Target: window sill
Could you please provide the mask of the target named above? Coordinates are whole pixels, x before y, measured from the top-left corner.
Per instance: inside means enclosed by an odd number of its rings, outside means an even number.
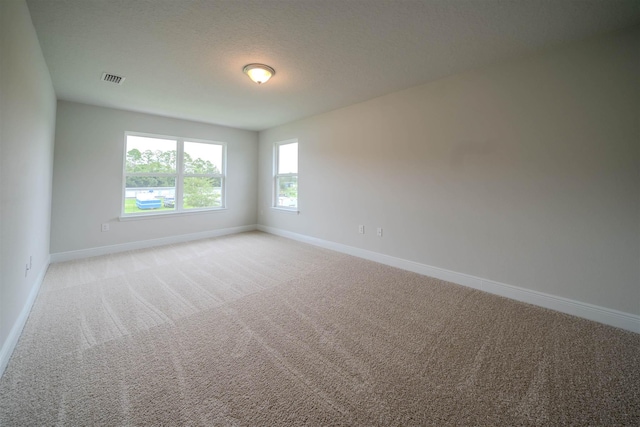
[[[198,210],[190,211],[177,212],[159,213],[143,214],[124,216],[119,216],[118,220],[122,222],[140,220],[148,219],[167,218],[188,216],[220,212],[228,210],[225,208],[217,208],[215,209]]]
[[[299,215],[300,213],[300,211],[296,208],[290,209],[292,208],[276,207],[273,206],[270,208],[276,211],[284,213],[291,214]]]

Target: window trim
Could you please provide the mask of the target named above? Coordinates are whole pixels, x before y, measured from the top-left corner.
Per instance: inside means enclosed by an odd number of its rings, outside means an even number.
[[[121,190],[122,188],[121,203],[120,220],[142,219],[144,218],[168,216],[181,216],[200,213],[207,213],[226,210],[226,192],[227,144],[226,142],[168,135],[155,134],[142,132],[129,131],[125,131],[124,136],[122,173]],[[126,195],[126,178],[131,175],[140,176],[166,176],[175,177],[176,181],[175,188],[175,196],[176,204],[174,210],[151,212],[125,213]],[[127,173],[126,169],[128,136],[135,136],[176,141],[176,173]],[[216,177],[221,179],[221,191],[220,206],[215,207],[186,209],[182,206],[183,202],[183,183],[185,177]],[[191,142],[218,145],[222,147],[221,170],[221,174],[184,174],[184,142]]]
[[[280,141],[273,143],[273,159],[272,202],[271,206],[273,209],[296,213],[299,213],[300,205],[299,195],[296,200],[297,207],[278,206],[278,178],[283,177],[296,177],[298,182],[298,192],[299,190],[299,163],[298,166],[298,172],[294,173],[278,174],[279,156],[279,147],[283,145],[293,144],[294,143],[298,144],[298,163],[299,161],[299,142],[297,138],[294,138],[286,140]]]

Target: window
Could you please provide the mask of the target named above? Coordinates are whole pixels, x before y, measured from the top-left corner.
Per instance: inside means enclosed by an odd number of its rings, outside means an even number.
[[[222,143],[178,138],[127,133],[124,164],[123,216],[134,216],[220,209],[225,207],[225,195],[224,190],[226,145]]]
[[[298,144],[297,140],[290,140],[281,142],[275,144],[274,149],[274,207],[286,209],[297,210],[298,206]]]

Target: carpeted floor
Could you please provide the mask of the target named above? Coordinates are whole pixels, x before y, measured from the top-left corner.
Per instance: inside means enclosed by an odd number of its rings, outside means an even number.
[[[517,302],[401,270],[262,233],[256,232],[51,265],[20,341],[0,382],[0,426],[106,425],[300,426],[519,425],[640,426],[640,335]]]

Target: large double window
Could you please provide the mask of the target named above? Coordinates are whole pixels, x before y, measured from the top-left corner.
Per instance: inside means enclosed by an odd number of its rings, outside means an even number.
[[[298,140],[289,140],[287,141],[279,142],[274,145],[274,207],[283,209],[294,210],[298,209]]]
[[[123,216],[134,216],[220,209],[225,207],[225,172],[226,144],[218,142],[131,133],[126,132],[123,187],[123,201],[122,212]]]

